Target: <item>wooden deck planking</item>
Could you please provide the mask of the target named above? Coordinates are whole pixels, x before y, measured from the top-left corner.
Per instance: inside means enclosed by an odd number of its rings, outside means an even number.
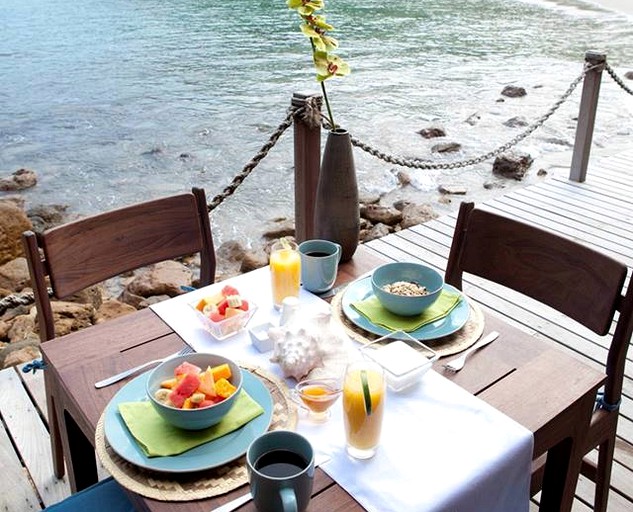
[[[60,501],[69,494],[70,490],[66,478],[58,479],[53,474],[51,451],[47,426],[23,384],[16,371],[10,368],[0,372],[0,387],[4,395],[0,403],[0,415],[21,460],[28,472],[24,471],[24,479],[30,479],[39,497],[37,502],[39,508],[40,502],[46,506]],[[6,506],[17,506],[16,510],[25,510],[19,508],[20,502],[13,502],[14,498],[11,493],[2,493],[2,499],[12,501]],[[40,382],[43,387],[43,379],[40,372]]]

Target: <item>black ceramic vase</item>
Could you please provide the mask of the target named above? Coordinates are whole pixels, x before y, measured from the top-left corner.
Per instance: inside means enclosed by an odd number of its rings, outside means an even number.
[[[315,208],[314,228],[315,238],[333,241],[341,245],[341,262],[348,261],[353,255],[358,245],[360,225],[358,189],[350,134],[345,129],[337,129],[329,132],[322,158],[321,166],[316,195]]]

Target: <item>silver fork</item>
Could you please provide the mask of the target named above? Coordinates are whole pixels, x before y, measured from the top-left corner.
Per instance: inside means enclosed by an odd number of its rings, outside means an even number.
[[[149,366],[163,362],[178,356],[185,355],[189,353],[193,353],[194,349],[188,345],[187,345],[178,352],[161,359],[158,359],[146,362],[142,364],[124,371],[105,379],[95,383],[95,388],[100,388],[105,387],[124,379],[132,374]]]
[[[464,366],[467,358],[470,354],[479,349],[487,345],[496,339],[499,335],[499,332],[493,331],[486,336],[480,340],[467,350],[459,357],[445,364],[444,363],[444,368],[452,372],[457,372],[461,370]]]

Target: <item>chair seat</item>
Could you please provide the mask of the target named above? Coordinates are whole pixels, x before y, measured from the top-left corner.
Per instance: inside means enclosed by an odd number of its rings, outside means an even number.
[[[114,479],[110,477],[99,482],[79,492],[72,495],[60,502],[44,509],[45,511],[56,512],[77,511],[106,512],[134,512],[135,508],[120,485]]]

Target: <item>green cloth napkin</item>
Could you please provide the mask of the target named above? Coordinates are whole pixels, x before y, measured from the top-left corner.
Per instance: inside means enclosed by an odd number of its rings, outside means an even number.
[[[399,330],[407,332],[412,332],[426,325],[445,317],[458,305],[461,300],[461,294],[443,289],[439,298],[427,309],[419,315],[407,317],[394,314],[383,307],[376,296],[372,295],[368,298],[364,300],[351,303],[351,306],[360,313],[372,323],[394,331]]]
[[[217,424],[206,429],[195,431],[182,430],[166,422],[156,411],[150,401],[120,403],[118,407],[126,425],[144,452],[148,457],[167,456],[177,455],[229,433],[239,428],[263,413],[264,409],[243,390],[242,390],[227,415]]]

